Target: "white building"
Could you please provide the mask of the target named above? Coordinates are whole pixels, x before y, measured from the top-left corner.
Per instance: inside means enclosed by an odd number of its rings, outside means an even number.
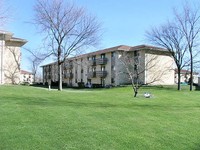
[[[34,80],[34,76],[33,73],[23,70],[21,70],[20,74],[21,72],[20,79],[20,83],[24,83],[33,84]]]
[[[187,70],[182,69],[180,73],[180,82],[183,83],[188,83],[190,79],[190,72],[191,71]],[[193,72],[193,83],[198,84],[199,80],[198,82],[198,75],[200,75],[196,72]],[[175,83],[178,83],[178,76],[177,69],[175,69]]]
[[[18,84],[20,81],[20,66],[21,54],[20,49],[27,41],[23,39],[13,37],[13,33],[8,32],[0,30],[0,84]]]

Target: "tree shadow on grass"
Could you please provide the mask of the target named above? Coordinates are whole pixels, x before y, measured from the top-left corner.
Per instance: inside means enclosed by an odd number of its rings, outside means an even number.
[[[7,98],[3,100],[11,103],[15,102],[14,103],[26,106],[30,106],[49,107],[64,107],[91,108],[107,108],[126,109],[130,109],[134,110],[141,109],[163,110],[188,110],[198,108],[199,110],[200,106],[200,105],[187,105],[189,104],[183,105],[176,105],[160,104],[150,103],[147,101],[144,103],[134,103],[136,102],[130,103],[125,103],[103,102],[97,101],[99,102],[93,101],[88,102],[87,100],[83,101],[72,99],[67,99],[59,100],[55,99],[55,100],[44,98],[39,98],[25,97],[22,99],[19,97],[13,97],[9,96],[11,97],[5,97]]]

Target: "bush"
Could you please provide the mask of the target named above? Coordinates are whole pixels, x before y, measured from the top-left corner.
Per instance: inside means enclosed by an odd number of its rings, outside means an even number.
[[[78,82],[78,88],[84,88],[85,86],[84,82]]]

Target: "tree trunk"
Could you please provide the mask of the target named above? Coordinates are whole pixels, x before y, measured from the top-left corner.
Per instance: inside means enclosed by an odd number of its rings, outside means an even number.
[[[136,97],[138,93],[136,90],[134,93],[134,97]]]
[[[58,67],[59,77],[58,75],[59,80],[58,78],[59,82],[59,85],[58,90],[61,91],[62,91],[62,67],[61,63],[59,63]]]
[[[138,93],[138,88],[136,87],[133,88],[134,92],[134,97],[136,97]]]
[[[191,51],[190,53],[191,64],[190,77],[190,91],[194,90],[193,89],[193,56]]]
[[[194,90],[193,89],[193,65],[191,61],[191,65],[190,76],[190,91]]]
[[[61,91],[62,91],[62,69],[61,56],[61,48],[59,44],[58,49],[58,82],[59,86],[58,84],[58,90]]]
[[[178,89],[180,92],[181,88],[181,81],[180,83],[181,77],[181,70],[178,66],[177,70],[178,72]]]

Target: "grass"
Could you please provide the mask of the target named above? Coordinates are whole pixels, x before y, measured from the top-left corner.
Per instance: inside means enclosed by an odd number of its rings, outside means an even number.
[[[137,98],[133,98],[131,87],[106,89],[84,90],[67,89],[61,92],[55,90],[49,91],[43,88],[39,88],[23,86],[0,86],[0,150],[47,150],[109,150],[147,150],[177,150],[196,150],[200,149],[200,91],[195,91],[189,92],[187,88],[179,91],[172,87],[145,87],[139,90],[140,93]],[[142,94],[147,91],[153,94],[153,98],[149,99],[145,99]]]

